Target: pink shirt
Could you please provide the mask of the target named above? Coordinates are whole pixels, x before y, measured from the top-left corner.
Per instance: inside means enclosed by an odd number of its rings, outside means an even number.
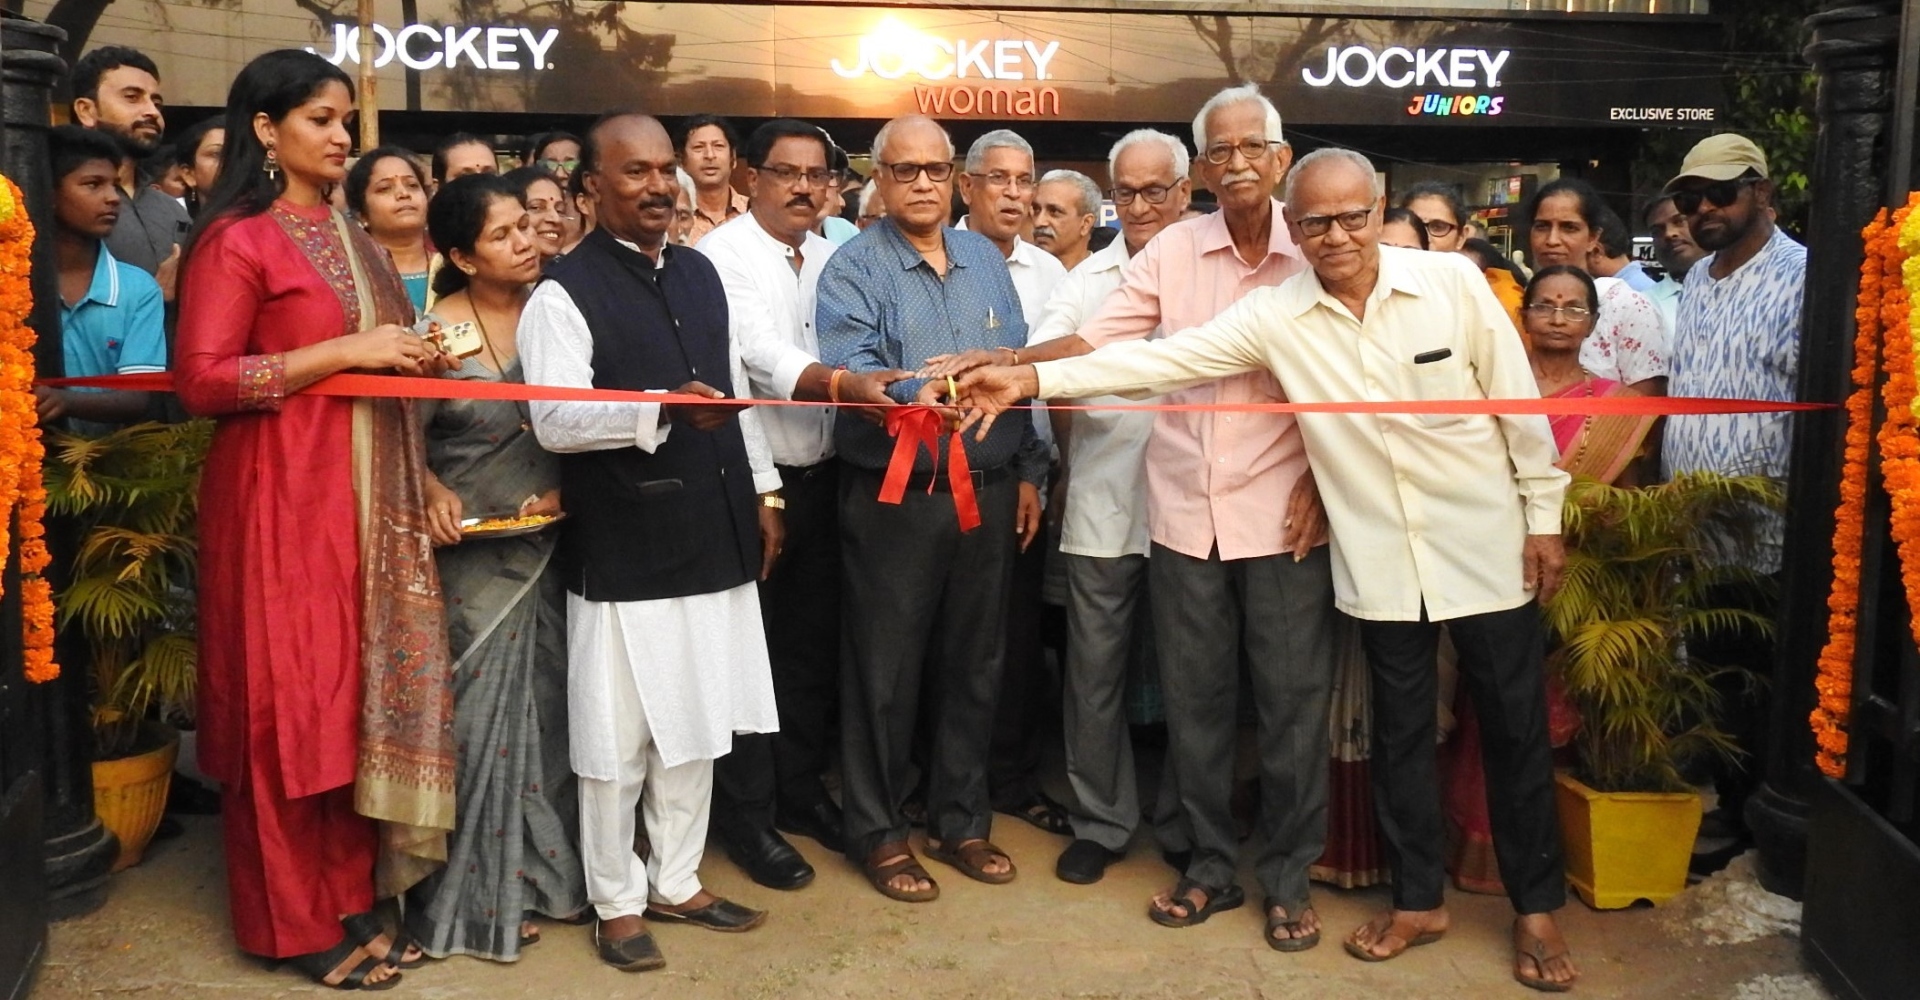
[[[1165,412],[1158,415],[1146,452],[1150,536],[1154,542],[1189,556],[1206,560],[1216,544],[1223,561],[1281,554],[1286,507],[1295,482],[1309,468],[1302,437],[1292,414]],[[1269,252],[1251,268],[1236,253],[1222,212],[1178,223],[1162,231],[1128,265],[1124,282],[1077,333],[1092,346],[1148,338],[1161,328],[1172,336],[1208,321],[1256,287],[1276,285],[1304,268],[1303,260],[1287,229],[1280,202],[1273,200]],[[1282,402],[1286,399],[1269,371],[1227,377],[1163,396],[1161,402],[1219,404]]]

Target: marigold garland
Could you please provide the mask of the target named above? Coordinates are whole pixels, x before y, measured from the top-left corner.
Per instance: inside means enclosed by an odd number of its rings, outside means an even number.
[[[1873,410],[1873,387],[1878,366],[1883,279],[1887,268],[1883,244],[1894,232],[1883,209],[1862,232],[1866,253],[1861,268],[1856,318],[1855,359],[1851,374],[1853,387],[1845,405],[1848,419],[1834,541],[1833,578],[1828,604],[1830,615],[1828,641],[1819,656],[1815,681],[1818,702],[1809,719],[1816,739],[1816,762],[1824,774],[1841,777],[1848,744],[1847,724],[1851,705],[1851,683],[1856,637],[1867,469]]]
[[[60,675],[53,657],[54,609],[50,583],[40,575],[51,561],[44,538],[45,493],[42,477],[44,451],[33,392],[35,332],[26,323],[32,308],[31,255],[34,232],[20,189],[8,178],[0,192],[0,512],[18,510],[25,677],[31,683],[43,683]],[[10,543],[7,519],[0,513],[0,559]]]
[[[1910,195],[1905,218],[1897,218],[1898,250],[1902,257],[1902,284],[1883,309],[1887,330],[1884,367],[1888,375],[1884,390],[1888,417],[1880,432],[1883,480],[1890,499],[1891,534],[1899,553],[1902,583],[1908,600],[1910,633],[1920,643],[1920,418],[1916,418],[1917,392],[1914,335],[1920,328],[1920,191]]]

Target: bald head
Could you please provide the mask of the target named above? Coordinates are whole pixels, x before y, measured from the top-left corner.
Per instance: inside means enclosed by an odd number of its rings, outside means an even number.
[[[621,113],[604,117],[587,131],[583,145],[584,186],[596,201],[597,224],[614,236],[652,251],[663,243],[674,218],[676,153],[669,135],[657,119],[638,113]]]
[[[913,142],[916,147],[928,141],[936,142],[944,147],[944,159],[950,161],[954,158],[955,152],[951,138],[943,127],[928,115],[910,114],[895,118],[885,123],[876,135],[873,150],[874,159],[888,162],[888,147],[897,139],[903,142]]]
[[[952,197],[954,149],[950,137],[938,123],[924,115],[910,115],[890,120],[877,134],[874,149],[878,189],[893,223],[909,234],[930,235],[938,232],[947,219]]]

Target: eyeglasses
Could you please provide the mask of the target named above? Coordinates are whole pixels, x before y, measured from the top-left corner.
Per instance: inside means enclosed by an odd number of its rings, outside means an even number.
[[[1236,150],[1249,162],[1264,156],[1270,146],[1284,144],[1276,140],[1260,140],[1248,138],[1235,143],[1216,143],[1208,147],[1204,153],[1206,160],[1210,163],[1217,165],[1229,163]]]
[[[1441,219],[1423,220],[1423,226],[1430,237],[1439,238],[1445,238],[1460,228],[1457,224]]]
[[[913,182],[922,172],[929,180],[935,183],[944,183],[950,179],[954,171],[954,165],[949,160],[930,163],[879,163],[878,166],[885,168],[895,182],[904,184]]]
[[[1738,200],[1741,190],[1756,183],[1760,178],[1750,176],[1715,182],[1700,189],[1675,191],[1671,196],[1674,207],[1681,215],[1690,216],[1701,210],[1703,200],[1721,208],[1730,207]]]
[[[1009,188],[1016,192],[1034,189],[1036,183],[1035,178],[1029,174],[1011,175],[1002,171],[993,171],[985,174],[970,172],[968,175],[977,179],[994,188]]]
[[[781,186],[790,186],[802,178],[811,187],[821,188],[835,184],[840,176],[830,169],[820,168],[805,170],[789,165],[762,165],[755,169],[772,175]]]
[[[543,158],[537,161],[538,165],[547,171],[562,171],[570,173],[577,169],[580,162],[578,158],[561,160]]]
[[[1116,206],[1127,206],[1133,203],[1137,196],[1144,199],[1147,203],[1156,205],[1165,203],[1173,187],[1165,185],[1151,185],[1144,188],[1135,188],[1115,187],[1106,192],[1107,196],[1112,199]]]
[[[1581,322],[1593,316],[1593,311],[1581,306],[1558,306],[1540,303],[1525,306],[1522,311],[1528,316],[1545,321],[1562,317],[1575,322]]]
[[[1341,229],[1350,232],[1360,231],[1367,226],[1373,213],[1373,209],[1364,209],[1332,215],[1304,217],[1293,221],[1303,235],[1311,238],[1325,235],[1337,221]]]

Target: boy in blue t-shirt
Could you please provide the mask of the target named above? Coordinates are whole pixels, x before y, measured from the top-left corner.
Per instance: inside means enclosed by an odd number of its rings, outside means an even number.
[[[166,371],[163,295],[154,278],[141,269],[115,259],[103,244],[122,211],[124,198],[117,185],[120,151],[109,136],[79,126],[62,126],[50,130],[49,141],[53,177],[55,229],[61,305],[61,326],[65,374],[74,377]],[[146,418],[149,393],[94,389],[36,387],[39,419],[43,426],[64,416],[77,434],[97,435]]]

